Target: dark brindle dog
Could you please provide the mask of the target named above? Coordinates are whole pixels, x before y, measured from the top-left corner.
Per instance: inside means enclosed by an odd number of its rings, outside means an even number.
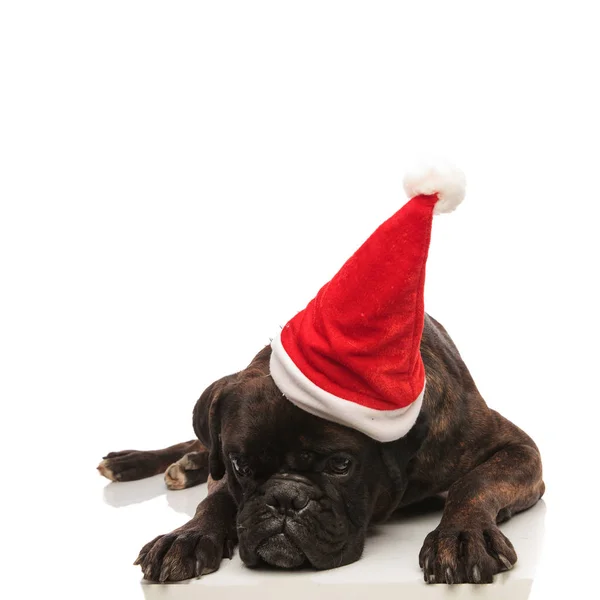
[[[418,559],[427,583],[491,583],[495,574],[511,568],[517,559],[513,546],[498,528],[498,524],[535,504],[544,492],[540,454],[534,442],[524,432],[486,405],[453,343],[441,324],[426,316],[421,346],[427,381],[423,406],[416,424],[405,437],[390,443],[379,443],[357,431],[317,418],[291,404],[279,391],[269,373],[270,346],[261,350],[245,370],[214,382],[202,395],[194,408],[193,425],[199,439],[154,452],[125,451],[109,454],[99,467],[102,474],[116,481],[134,480],[164,472],[167,485],[175,490],[209,481],[209,495],[198,507],[194,518],[170,534],[158,536],[142,548],[137,561],[147,579],[164,582],[182,580],[217,570],[223,557],[231,557],[236,544],[241,558],[249,567],[263,563],[290,569],[307,563],[318,569],[334,568],[356,561],[361,556],[369,524],[385,520],[397,509],[446,491],[447,497],[440,525],[426,537]]]

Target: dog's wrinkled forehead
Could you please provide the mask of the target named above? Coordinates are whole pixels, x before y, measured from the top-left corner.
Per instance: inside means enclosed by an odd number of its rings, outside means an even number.
[[[366,437],[358,432],[314,416],[298,408],[286,398],[276,387],[271,378],[267,377],[238,386],[231,390],[224,407],[221,426],[222,441],[228,451],[260,454],[266,447],[275,448],[281,452],[287,451],[316,450],[324,453],[345,450],[358,453],[364,446]]]

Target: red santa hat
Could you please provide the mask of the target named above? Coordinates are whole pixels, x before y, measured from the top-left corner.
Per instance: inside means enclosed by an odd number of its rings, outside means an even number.
[[[423,400],[426,378],[420,350],[424,319],[424,282],[433,215],[451,212],[462,202],[465,191],[465,179],[462,172],[450,166],[422,168],[405,176],[404,187],[410,200],[374,232],[307,306],[287,323],[272,342],[270,370],[276,385],[291,402],[307,412],[358,430],[380,442],[387,442],[403,437],[415,423]]]

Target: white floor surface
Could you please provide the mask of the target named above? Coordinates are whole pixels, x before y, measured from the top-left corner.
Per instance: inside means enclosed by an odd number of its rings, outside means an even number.
[[[371,531],[363,557],[357,563],[338,569],[324,572],[306,571],[292,572],[271,570],[257,571],[246,568],[236,554],[232,560],[224,559],[220,571],[197,580],[168,585],[152,584],[142,581],[139,567],[130,566],[139,548],[157,534],[166,532],[184,522],[194,511],[197,504],[206,494],[206,485],[182,491],[167,491],[160,475],[140,482],[98,484],[93,505],[95,520],[102,538],[115,538],[114,553],[103,559],[111,563],[112,581],[99,582],[109,594],[112,590],[120,596],[143,597],[149,600],[168,598],[207,598],[225,600],[242,597],[299,599],[364,598],[376,592],[377,599],[405,597],[414,598],[433,598],[448,593],[454,598],[510,598],[514,600],[528,599],[541,558],[545,531],[546,502],[542,501],[528,512],[516,517],[501,527],[517,549],[520,559],[512,571],[498,576],[495,585],[480,586],[460,585],[449,590],[447,586],[425,585],[416,559],[424,538],[439,522],[440,512],[400,517],[387,524],[378,526]]]

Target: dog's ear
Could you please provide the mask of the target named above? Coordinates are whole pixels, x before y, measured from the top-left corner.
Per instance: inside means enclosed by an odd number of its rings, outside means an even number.
[[[398,440],[388,443],[383,443],[379,446],[381,458],[388,475],[393,485],[393,500],[390,507],[389,516],[400,504],[408,483],[407,476],[407,467],[409,462],[418,452],[427,436],[429,429],[429,419],[423,410],[419,416],[416,422],[406,436]],[[389,490],[385,492],[389,497]]]
[[[193,427],[198,438],[209,451],[209,469],[212,479],[219,480],[225,475],[225,466],[222,453],[220,436],[221,426],[221,406],[227,393],[227,389],[234,376],[230,375],[222,378],[211,384],[202,394],[194,407],[193,416]]]

